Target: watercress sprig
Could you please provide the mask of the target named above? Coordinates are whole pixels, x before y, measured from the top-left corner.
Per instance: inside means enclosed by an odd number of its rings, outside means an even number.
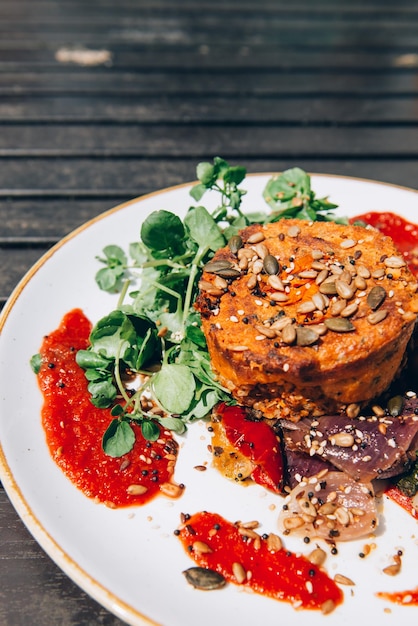
[[[327,197],[319,199],[311,188],[311,178],[305,171],[297,167],[286,170],[271,178],[268,182],[263,192],[263,197],[273,211],[268,221],[276,221],[283,218],[295,218],[316,221],[335,221],[341,223],[347,223],[346,218],[339,218],[329,212],[339,206],[330,202]]]

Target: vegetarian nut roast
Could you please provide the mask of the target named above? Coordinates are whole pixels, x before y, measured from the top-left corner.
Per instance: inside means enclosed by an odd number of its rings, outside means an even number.
[[[285,418],[296,422],[302,418],[350,411],[354,413],[384,392],[399,372],[415,325],[418,299],[416,279],[390,239],[374,229],[333,223],[284,219],[275,223],[249,226],[222,248],[204,268],[197,303],[213,367],[220,381],[239,403],[260,411],[268,418]]]

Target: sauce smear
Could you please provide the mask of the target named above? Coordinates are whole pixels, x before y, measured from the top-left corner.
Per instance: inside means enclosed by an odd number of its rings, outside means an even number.
[[[230,523],[219,515],[207,512],[200,512],[188,518],[177,533],[184,547],[199,566],[216,571],[229,582],[237,584],[250,590],[277,600],[289,602],[296,608],[319,610],[327,613],[343,602],[343,593],[333,580],[321,569],[302,556],[297,555],[274,544],[265,537],[254,538],[249,530],[247,537],[245,527]]]
[[[411,271],[418,276],[418,226],[391,212],[369,212],[364,214],[356,216],[351,222],[360,220],[376,228],[384,234],[391,237],[399,250],[403,255]]]
[[[416,589],[394,592],[379,592],[375,595],[381,599],[391,601],[391,602],[405,606],[418,606],[418,588],[414,588]]]
[[[413,517],[418,520],[418,512],[413,503],[413,498],[405,494],[395,485],[386,488],[385,495],[400,506]]]
[[[138,426],[132,424],[137,438],[133,449],[123,457],[113,458],[105,454],[101,445],[103,435],[112,418],[110,409],[97,409],[90,401],[84,370],[77,365],[75,358],[77,351],[88,347],[91,324],[80,309],[75,309],[65,315],[58,329],[44,338],[40,351],[42,362],[38,375],[38,381],[44,400],[42,411],[42,422],[51,456],[68,478],[86,495],[113,508],[146,503],[171,484],[178,447],[170,432],[162,429],[158,442],[149,442],[144,439]]]

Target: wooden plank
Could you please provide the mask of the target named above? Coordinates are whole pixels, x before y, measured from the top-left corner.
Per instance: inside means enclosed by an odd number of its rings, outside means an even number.
[[[40,1],[36,3],[37,12],[53,17],[71,14],[97,15],[99,6],[100,14],[121,14],[136,15],[144,12],[153,13],[160,12],[182,14],[192,14],[197,11],[208,13],[215,12],[222,15],[229,14],[236,15],[236,3],[230,1],[214,0],[178,0],[174,3],[169,3],[165,0],[143,0],[139,3],[135,2],[119,0],[116,6],[114,0],[102,0],[98,3],[91,0],[87,3],[82,0],[62,0],[58,3],[54,1]],[[256,5],[250,0],[241,0],[239,7],[240,14],[259,12],[293,16],[305,16],[308,12],[311,17],[323,19],[330,15],[339,17],[354,16],[361,17],[369,14],[376,15],[376,4],[370,1],[352,0],[349,4],[336,0],[313,2],[295,0],[291,3],[274,0],[260,0]],[[24,14],[36,17],[33,11],[33,2],[29,0],[16,2],[16,0],[4,0],[0,6],[0,14],[5,18],[19,18]],[[380,4],[378,14],[390,16],[396,18],[402,15],[414,15],[418,12],[418,8],[414,2],[404,2],[400,5],[395,5],[389,0],[383,0]]]
[[[360,124],[372,126],[397,124],[414,126],[418,124],[416,95],[399,97],[343,96],[312,96],[302,95],[285,97],[281,95],[273,96],[265,95],[242,97],[242,93],[217,96],[193,97],[177,94],[145,97],[141,96],[125,98],[119,96],[115,98],[101,97],[100,92],[96,92],[93,98],[68,97],[57,99],[24,99],[16,103],[0,101],[0,124],[7,127],[36,125],[51,126],[98,125],[137,126],[141,124],[184,124],[185,119],[190,124],[258,124],[262,126],[273,124],[304,126],[323,125],[355,126]],[[330,109],[334,113],[330,119]]]
[[[202,13],[197,9],[195,13],[190,15],[166,12],[153,15],[142,14],[126,17],[116,12],[109,17],[97,15],[90,21],[82,12],[79,16],[63,15],[53,20],[48,16],[40,15],[29,21],[18,20],[14,21],[5,20],[0,23],[1,49],[21,45],[27,46],[40,41],[44,44],[73,42],[75,33],[78,46],[93,43],[110,46],[137,45],[143,43],[191,44],[201,43],[205,38],[213,44],[224,42],[227,35],[229,43],[264,45],[272,44],[302,46],[317,45],[321,47],[338,46],[352,48],[358,47],[363,48],[383,47],[387,49],[399,46],[416,45],[415,31],[417,24],[418,14],[398,15],[396,19],[384,17],[377,13],[359,19],[355,16],[342,18],[335,15],[313,19],[309,13],[301,18],[266,13],[256,10],[251,14],[234,14],[234,28],[230,29],[230,22],[226,16],[214,11],[212,14]]]
[[[96,107],[118,106],[132,107],[137,97],[140,105],[145,99],[144,106],[151,97],[165,104],[168,98],[182,99],[227,96],[242,99],[241,105],[249,98],[262,98],[276,97],[280,99],[293,96],[330,98],[335,97],[415,97],[418,91],[417,70],[403,68],[396,71],[383,73],[347,71],[298,71],[294,69],[277,72],[252,69],[240,71],[206,71],[172,72],[168,75],[158,70],[149,72],[137,71],[124,71],[114,67],[89,69],[70,65],[60,68],[34,68],[30,72],[25,65],[20,65],[15,72],[0,71],[0,111],[8,111],[12,120],[14,109],[18,115],[21,110],[28,116],[31,109],[37,112],[45,106],[49,106],[47,113],[60,112],[66,108],[87,106]]]
[[[40,197],[60,194],[64,197],[91,194],[91,197],[120,193],[132,197],[195,179],[195,167],[199,160],[211,160],[215,154],[202,151],[198,154],[181,158],[175,158],[103,159],[87,159],[59,160],[34,159],[2,160],[0,170],[0,191],[3,190],[3,197]],[[262,156],[249,158],[245,151],[236,155],[229,155],[225,151],[218,153],[232,163],[246,166],[249,172],[277,172],[296,165],[312,172],[323,172],[377,179],[401,185],[416,187],[418,164],[418,157],[381,156],[377,155],[373,158],[359,155],[353,157],[345,156],[340,158],[326,156],[289,154],[285,156]]]
[[[57,125],[48,130],[41,126],[28,125],[3,127],[0,136],[0,159],[21,158],[66,158],[79,159],[92,158],[99,159],[114,158],[176,157],[195,156],[197,160],[201,154],[224,154],[238,158],[244,154],[248,157],[308,157],[317,156],[343,158],[364,158],[389,156],[418,157],[418,126],[408,128],[396,127],[377,128],[367,127],[293,127],[270,124],[262,125],[242,124],[232,125],[226,120],[224,124],[196,124],[192,126],[188,123],[169,125],[164,124],[128,126],[91,125],[88,129],[83,125],[74,124],[70,127]],[[5,180],[1,171],[0,180]]]
[[[18,246],[13,249],[0,247],[0,267],[4,268],[7,267],[7,272],[4,271],[0,272],[0,295],[2,300],[9,296],[14,288],[25,274],[32,266],[47,250],[47,248],[22,248]]]
[[[33,244],[37,239],[54,242],[81,225],[109,209],[129,200],[131,196],[122,194],[122,197],[111,197],[99,199],[67,198],[49,198],[44,195],[40,198],[26,199],[0,199],[0,213],[1,217],[0,238],[0,247],[11,247],[28,242]]]
[[[144,71],[166,70],[186,73],[190,71],[217,71],[229,74],[233,71],[246,71],[256,68],[263,72],[278,70],[288,72],[293,69],[318,71],[355,70],[361,74],[373,71],[387,71],[392,67],[394,71],[400,68],[417,68],[418,47],[415,43],[402,40],[404,45],[396,47],[386,47],[378,51],[370,47],[363,49],[356,45],[351,48],[338,47],[302,46],[296,41],[294,46],[267,45],[260,46],[241,43],[233,44],[213,45],[210,41],[188,46],[172,45],[142,45],[132,41],[126,41],[124,45],[109,44],[108,39],[92,40],[87,37],[88,41],[77,43],[76,49],[83,45],[89,49],[107,49],[112,56],[112,63],[114,67],[129,69],[135,68]],[[61,42],[24,41],[10,41],[0,40],[0,57],[2,66],[11,69],[18,63],[31,64],[53,62],[58,49],[75,47],[73,41]]]

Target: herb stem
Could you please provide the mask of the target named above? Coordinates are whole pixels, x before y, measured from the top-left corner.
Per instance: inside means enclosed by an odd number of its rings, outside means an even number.
[[[199,247],[199,248],[191,265],[190,272],[184,302],[182,326],[184,335],[184,328],[191,304],[193,296],[193,292],[195,279],[198,271],[198,267],[201,260],[206,254],[210,248],[209,249],[209,245],[204,247]]]
[[[121,379],[120,372],[120,354],[122,345],[122,341],[119,345],[117,353],[115,359],[114,373],[117,386],[122,396],[126,403],[129,403],[130,399],[125,389]]]
[[[117,307],[119,309],[121,308],[128,290],[131,281],[128,279],[124,281],[118,300]]]

